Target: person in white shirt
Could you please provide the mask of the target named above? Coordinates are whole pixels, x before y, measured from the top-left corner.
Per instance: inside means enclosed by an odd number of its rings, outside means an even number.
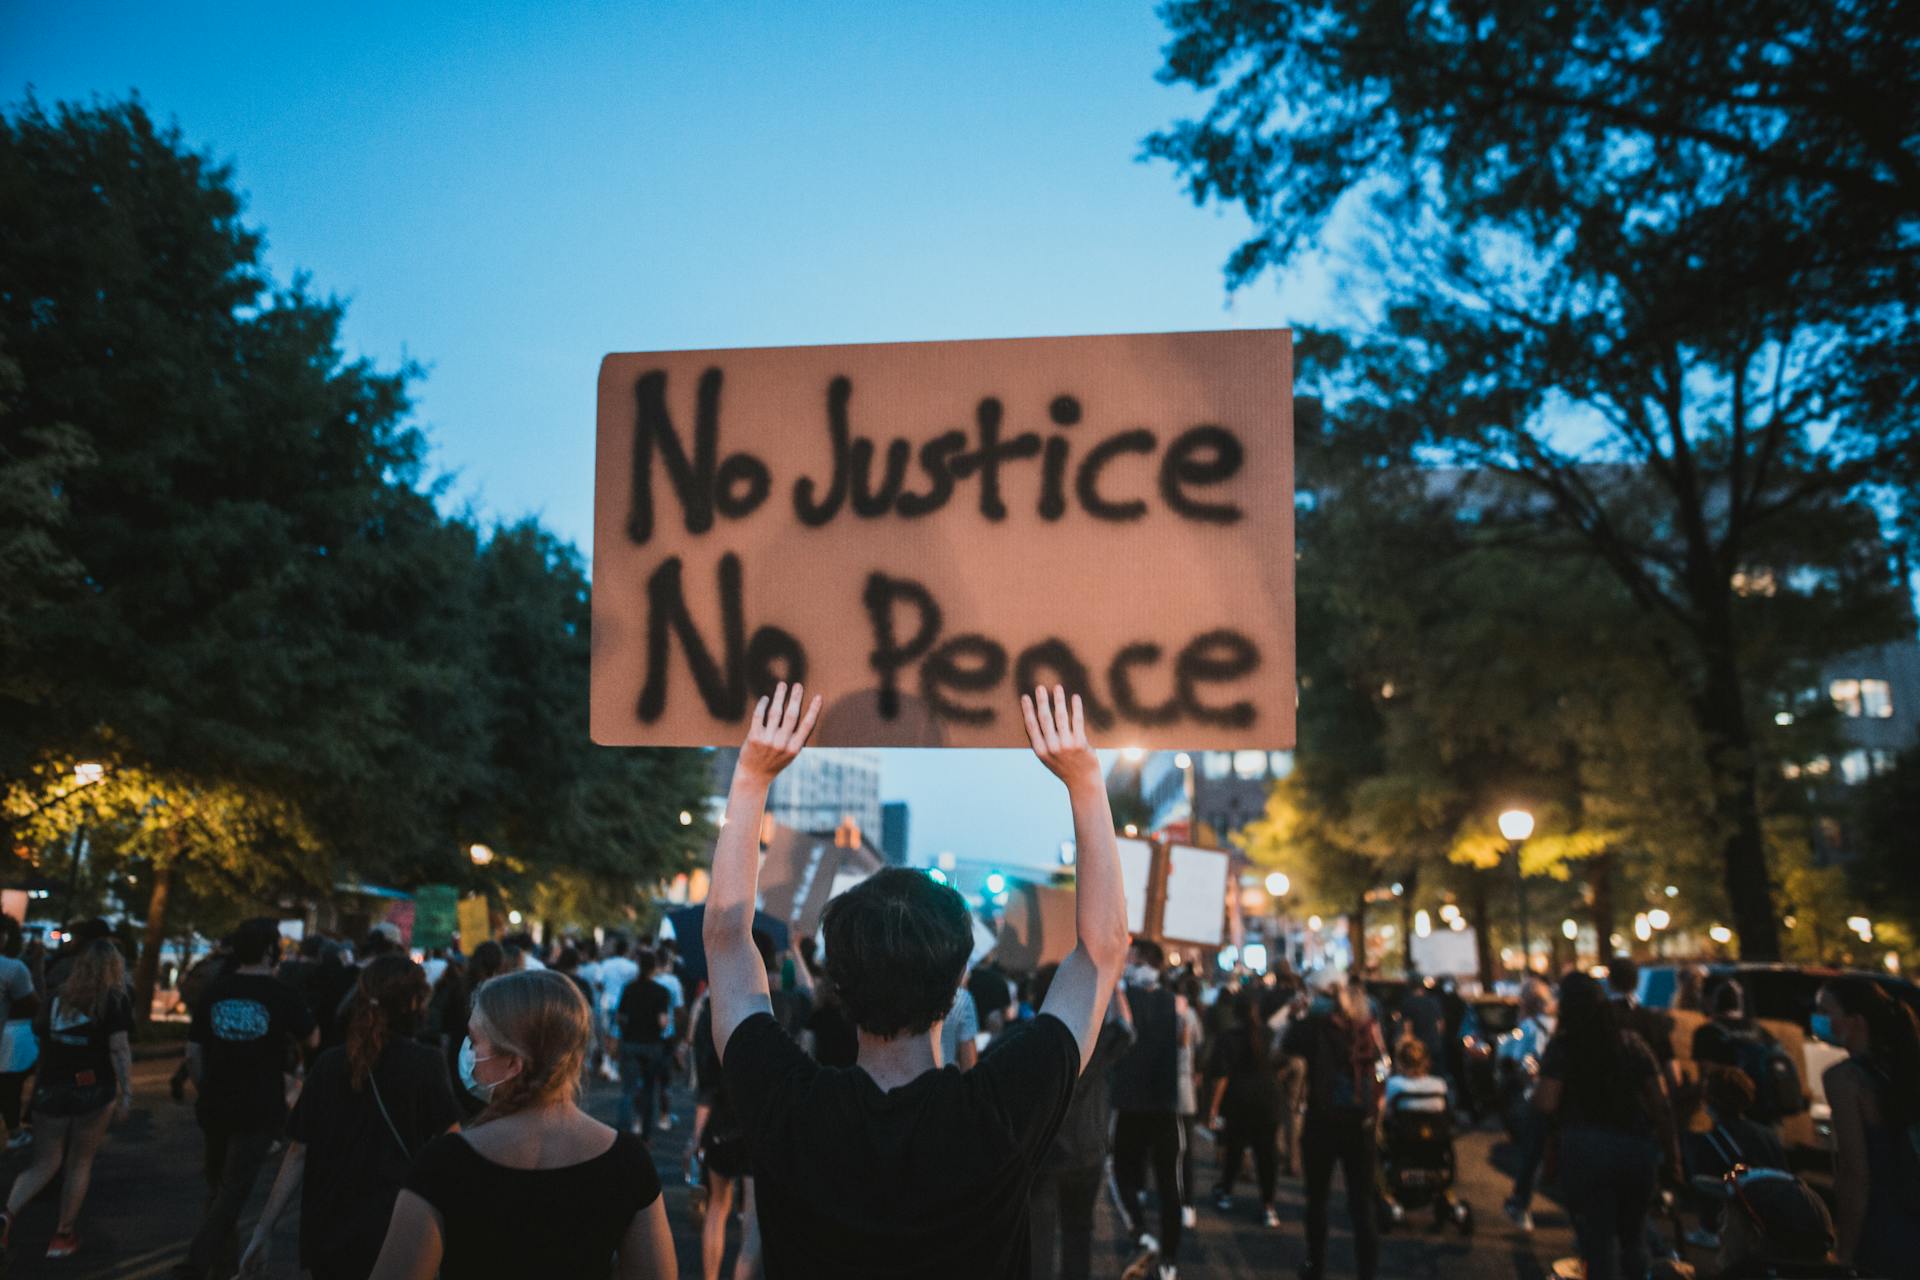
[[[613,1018],[627,985],[638,976],[638,964],[630,957],[631,943],[623,936],[618,936],[610,944],[611,954],[600,960],[600,996],[598,1010],[598,1030],[606,1048],[602,1061],[602,1076],[609,1080],[619,1080],[616,1064],[619,1056],[617,1028]]]
[[[1396,1051],[1394,1070],[1385,1083],[1385,1112],[1399,1111],[1444,1113],[1450,1106],[1450,1092],[1446,1079],[1431,1073],[1429,1053],[1424,1043],[1417,1039],[1409,1038],[1401,1041]]]

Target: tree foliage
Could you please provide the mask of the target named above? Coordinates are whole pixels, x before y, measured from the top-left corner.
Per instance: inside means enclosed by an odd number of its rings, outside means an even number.
[[[1919,292],[1920,38],[1901,4],[1753,0],[1736,6],[1480,3],[1463,6],[1388,0],[1177,0],[1162,9],[1173,34],[1161,78],[1209,94],[1204,114],[1148,138],[1146,153],[1175,163],[1194,200],[1238,203],[1254,230],[1226,268],[1232,285],[1289,265],[1350,212],[1371,265],[1365,281],[1378,315],[1347,343],[1329,414],[1359,433],[1411,437],[1423,456],[1511,477],[1604,565],[1648,624],[1709,754],[1723,888],[1747,954],[1776,954],[1778,923],[1765,856],[1761,756],[1751,708],[1759,693],[1746,626],[1762,595],[1778,618],[1790,603],[1837,648],[1897,632],[1901,592],[1875,511],[1920,476]]]

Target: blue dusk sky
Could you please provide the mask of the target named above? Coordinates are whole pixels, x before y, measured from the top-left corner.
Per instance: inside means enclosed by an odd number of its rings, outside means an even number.
[[[10,103],[33,91],[46,102],[139,94],[157,117],[176,120],[191,144],[232,162],[277,278],[309,272],[315,289],[347,298],[349,347],[388,366],[411,357],[428,371],[415,392],[437,470],[455,477],[448,503],[502,522],[530,514],[590,551],[597,362],[609,351],[1283,326],[1331,319],[1333,289],[1318,268],[1226,295],[1220,267],[1247,230],[1244,216],[1194,208],[1168,166],[1137,159],[1147,133],[1195,110],[1195,95],[1156,82],[1165,32],[1150,4],[374,4],[290,5],[0,0],[0,82]],[[912,854],[1049,865],[1071,828],[1060,787],[1024,752],[885,752],[883,794],[911,803]]]

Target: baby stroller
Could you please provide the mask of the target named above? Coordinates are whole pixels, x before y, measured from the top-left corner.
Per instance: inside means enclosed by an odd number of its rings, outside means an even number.
[[[1382,1123],[1381,1200],[1383,1230],[1405,1222],[1407,1211],[1432,1205],[1436,1227],[1455,1226],[1464,1237],[1473,1234],[1473,1217],[1470,1207],[1456,1199],[1452,1189],[1456,1177],[1451,1108],[1425,1109],[1418,1098],[1405,1094],[1386,1110]]]

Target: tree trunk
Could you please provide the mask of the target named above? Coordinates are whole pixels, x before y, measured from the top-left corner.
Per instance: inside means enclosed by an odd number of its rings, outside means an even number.
[[[1366,890],[1362,889],[1356,894],[1352,911],[1349,917],[1349,938],[1352,955],[1351,971],[1356,974],[1364,973],[1366,966],[1365,929],[1366,919]]]
[[[1596,944],[1599,962],[1604,962],[1613,952],[1612,936],[1614,932],[1615,908],[1612,883],[1613,855],[1608,851],[1589,857],[1587,870],[1591,899],[1591,922],[1596,934]]]
[[[160,952],[163,942],[175,857],[171,856],[154,862],[151,899],[148,907],[143,946],[136,968],[134,986],[134,1011],[137,1022],[143,1026],[150,1021]]]
[[[1475,945],[1479,979],[1483,992],[1491,994],[1495,979],[1488,902],[1487,871],[1475,868],[1470,874],[1471,882],[1470,924],[1475,932]]]
[[[1724,884],[1742,960],[1776,960],[1781,954],[1760,818],[1751,733],[1732,633],[1731,618],[1715,612],[1708,635],[1701,637],[1706,681],[1695,706],[1697,722],[1706,734],[1714,772],[1719,776],[1714,809],[1728,832],[1722,851]]]

